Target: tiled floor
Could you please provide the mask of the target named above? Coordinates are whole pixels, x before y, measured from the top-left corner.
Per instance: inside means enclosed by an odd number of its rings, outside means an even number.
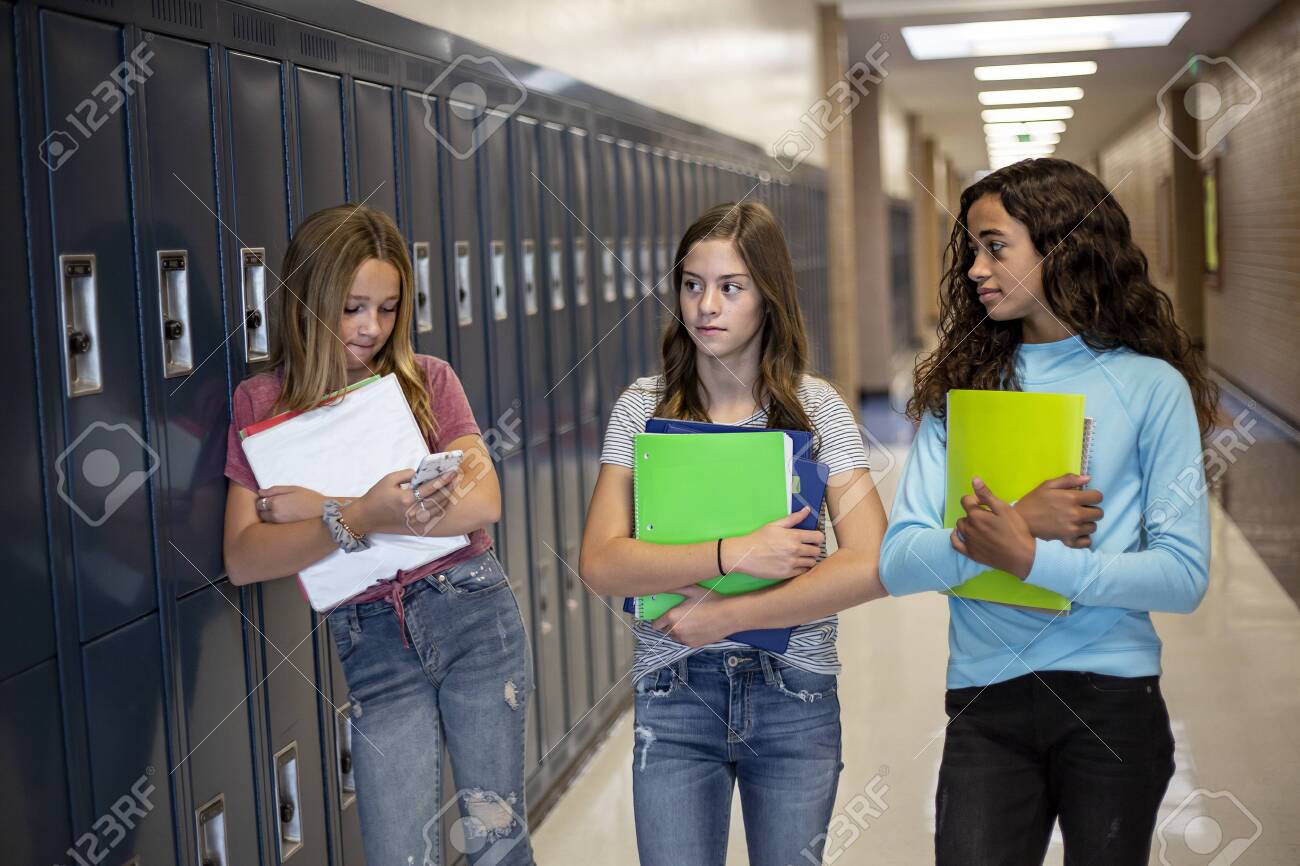
[[[1300,864],[1300,828],[1295,805],[1300,779],[1300,610],[1217,501],[1212,507],[1213,556],[1210,592],[1197,612],[1189,616],[1157,615],[1157,627],[1165,642],[1164,688],[1178,743],[1177,770],[1160,814],[1167,830],[1157,833],[1150,863],[1167,865],[1216,864]],[[933,800],[945,721],[942,704],[948,611],[943,598],[932,595],[883,600],[841,614],[840,651],[845,665],[840,684],[845,766],[825,861],[840,866],[932,863]],[[596,863],[606,866],[637,863],[631,797],[632,724],[625,714],[566,795],[534,831],[536,859],[543,866]],[[733,808],[729,864],[746,863],[739,804]],[[877,818],[848,804],[865,790],[883,794],[884,811]],[[888,505],[902,467],[903,451],[895,448],[893,468],[879,483]],[[1060,841],[1053,841],[1046,863],[1062,863]]]

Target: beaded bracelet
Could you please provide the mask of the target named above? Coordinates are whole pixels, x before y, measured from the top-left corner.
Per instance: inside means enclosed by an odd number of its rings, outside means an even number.
[[[329,499],[324,501],[323,510],[323,521],[327,527],[335,543],[347,554],[372,547],[371,542],[364,534],[359,534],[352,530],[342,518],[341,513],[341,505],[337,500]]]

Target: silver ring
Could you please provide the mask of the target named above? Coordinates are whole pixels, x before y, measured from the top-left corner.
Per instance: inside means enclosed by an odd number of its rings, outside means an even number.
[[[413,494],[416,502],[422,504],[422,495],[417,485],[416,487],[412,487]]]
[[[267,509],[268,503],[267,497],[260,497],[258,501],[258,510],[264,513]]]

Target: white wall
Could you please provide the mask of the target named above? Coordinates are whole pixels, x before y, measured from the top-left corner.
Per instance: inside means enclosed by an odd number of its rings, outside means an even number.
[[[799,127],[799,118],[823,93],[818,84],[817,3],[813,0],[552,0],[481,0],[475,3],[452,0],[364,0],[377,8],[474,40],[487,47],[569,75],[606,90],[767,148],[787,130]],[[807,161],[825,166],[825,150],[820,145]]]

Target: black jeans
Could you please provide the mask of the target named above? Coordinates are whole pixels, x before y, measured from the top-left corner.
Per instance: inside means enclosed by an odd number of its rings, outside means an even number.
[[[988,686],[951,689],[946,694],[947,730],[936,798],[936,863],[941,866],[1037,866],[1042,863],[1055,821],[1059,820],[1065,842],[1065,866],[1147,866],[1158,808],[1173,772],[1173,736],[1157,676],[1130,678],[1078,672],[1044,671]]]

